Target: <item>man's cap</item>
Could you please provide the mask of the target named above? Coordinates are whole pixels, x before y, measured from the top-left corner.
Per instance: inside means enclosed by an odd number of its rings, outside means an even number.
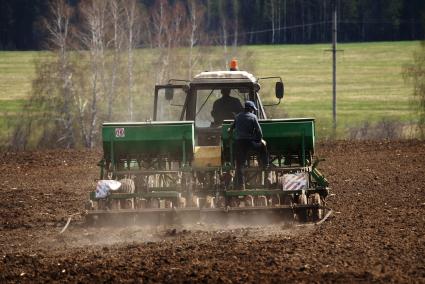
[[[246,101],[245,104],[245,108],[249,108],[254,110],[256,111],[258,110],[255,105],[254,102],[250,101]]]

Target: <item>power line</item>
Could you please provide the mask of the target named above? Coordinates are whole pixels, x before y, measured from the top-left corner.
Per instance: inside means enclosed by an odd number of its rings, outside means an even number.
[[[237,32],[238,38],[247,35],[251,35],[265,33],[276,31],[285,30],[289,30],[302,28],[320,25],[327,24],[331,23],[331,21],[320,21],[322,22],[317,22],[305,24],[288,26],[281,26],[281,27],[265,29],[253,31],[243,32]],[[209,39],[221,39],[223,38],[222,34],[221,36],[213,36],[207,38]],[[236,35],[233,33],[234,34],[229,34],[228,33],[227,38],[232,38]]]
[[[274,28],[263,29],[259,30],[243,32],[238,32],[238,38],[244,36],[249,35],[253,35],[272,32],[275,31],[290,30],[303,28],[322,25],[327,24],[332,24],[332,21],[320,21],[311,23],[303,24],[288,26],[282,26]],[[367,20],[338,20],[338,24],[394,24],[394,21],[384,21],[380,19],[369,19]],[[414,19],[407,19],[405,20],[397,20],[398,23],[415,23],[421,24]],[[212,36],[208,39],[220,39],[224,36]],[[229,38],[235,37],[235,32],[226,36]]]
[[[287,30],[299,28],[303,28],[313,26],[327,24],[332,22],[328,21],[320,21],[322,22],[318,22],[300,25],[286,26],[275,28],[253,31],[241,33],[242,34],[247,34],[251,35],[252,34],[256,34],[268,32],[272,31]]]

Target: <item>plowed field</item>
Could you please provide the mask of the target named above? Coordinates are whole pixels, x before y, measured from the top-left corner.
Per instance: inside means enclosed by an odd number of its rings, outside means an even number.
[[[276,282],[381,282],[425,282],[425,143],[416,141],[396,142],[341,142],[318,144],[317,154],[327,160],[321,164],[321,169],[330,181],[333,195],[326,200],[335,213],[321,225],[300,226],[296,224],[248,228],[232,227],[205,227],[198,225],[191,228],[167,228],[145,229],[137,227],[117,228],[89,228],[82,225],[82,215],[89,191],[94,188],[98,172],[96,164],[102,154],[98,151],[47,151],[0,154],[0,282],[138,282],[253,282],[257,283]],[[65,233],[59,234],[69,215],[73,215],[71,225]]]

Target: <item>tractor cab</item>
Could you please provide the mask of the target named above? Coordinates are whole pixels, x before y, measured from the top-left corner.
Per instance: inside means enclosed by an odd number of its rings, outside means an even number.
[[[184,84],[171,84],[174,82],[182,82],[175,80],[170,80],[168,85],[157,85],[155,89],[155,102],[154,121],[194,121],[195,131],[195,142],[197,146],[212,146],[220,144],[220,137],[222,124],[226,120],[233,120],[237,114],[243,111],[245,102],[249,100],[255,103],[258,110],[256,114],[259,119],[268,119],[259,95],[260,85],[257,78],[245,71],[216,71],[212,72],[203,72],[195,76],[193,80]],[[281,80],[276,83],[276,97],[280,100],[283,96],[283,84]]]

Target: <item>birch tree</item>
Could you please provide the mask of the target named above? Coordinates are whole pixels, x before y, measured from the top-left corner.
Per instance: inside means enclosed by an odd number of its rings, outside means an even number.
[[[186,9],[180,0],[171,5],[169,4],[167,0],[158,0],[150,10],[150,27],[152,30],[154,47],[158,48],[159,52],[160,52],[156,66],[156,83],[161,83],[170,78],[170,72],[176,70],[176,64],[179,64],[176,57],[175,48],[181,46],[187,38],[186,34],[189,30]],[[195,22],[195,31],[197,28]],[[195,42],[195,33],[194,35],[194,44]]]
[[[277,17],[276,12],[277,4],[275,0],[269,0],[265,3],[267,8],[265,9],[266,17],[270,20],[272,31],[271,39],[271,43],[274,44],[275,42],[276,21]]]
[[[234,0],[232,1],[233,15],[234,22],[233,29],[233,45],[234,49],[238,46],[238,42],[239,20],[239,11],[240,7],[239,0]]]
[[[107,47],[111,49],[112,55],[109,67],[110,72],[109,76],[109,80],[106,80],[105,85],[105,92],[107,95],[107,120],[110,121],[112,120],[113,112],[113,104],[117,95],[117,80],[119,68],[121,66],[121,62],[122,56],[121,56],[124,37],[124,25],[123,21],[124,11],[120,0],[108,0],[108,18],[109,16],[111,34],[108,42]]]
[[[228,45],[227,40],[228,42],[227,22],[227,18],[225,6],[225,0],[219,0],[219,10],[221,29],[222,43],[224,55],[224,60],[226,68],[227,67],[229,62],[227,46]]]
[[[160,83],[164,81],[165,74],[165,70],[168,65],[168,58],[164,51],[167,42],[166,39],[166,34],[168,29],[169,23],[170,11],[167,0],[160,0],[155,2],[154,6],[150,10],[149,15],[150,13],[149,29],[152,30],[152,44],[154,48],[156,47],[160,52],[158,60],[158,64],[156,64],[155,81],[156,83]]]
[[[77,98],[78,110],[81,127],[82,136],[86,147],[91,148],[95,145],[95,140],[98,128],[97,122],[98,118],[98,113],[100,94],[100,86],[103,74],[104,67],[105,27],[105,19],[107,8],[107,2],[102,0],[87,0],[80,3],[79,9],[85,25],[85,29],[84,32],[80,34],[80,38],[85,48],[89,51],[90,77],[89,97],[87,99],[82,97],[81,95]],[[89,105],[88,114],[88,121],[86,122],[84,118],[87,104]]]
[[[125,17],[125,21],[126,41],[125,41],[127,52],[127,92],[128,114],[128,119],[133,122],[134,116],[134,100],[133,96],[134,82],[134,51],[140,39],[141,35],[141,25],[142,21],[140,12],[141,8],[136,0],[123,0],[123,6]]]
[[[189,0],[189,11],[190,21],[189,28],[190,26],[189,41],[189,45],[188,68],[188,80],[192,79],[194,66],[195,66],[199,58],[199,53],[195,54],[194,48],[200,41],[201,33],[204,27],[204,21],[203,21],[205,13],[205,7],[199,1],[193,0]]]
[[[59,138],[59,142],[63,142],[66,148],[71,148],[75,146],[75,138],[73,128],[73,122],[74,118],[72,113],[73,109],[72,74],[73,76],[72,69],[69,57],[70,31],[70,21],[74,12],[72,8],[63,0],[56,1],[51,1],[49,5],[50,18],[42,20],[48,33],[48,40],[49,46],[57,55],[57,60],[56,67],[58,76],[59,96],[62,100],[62,104],[59,108],[60,117],[58,119],[63,127],[63,133]]]

